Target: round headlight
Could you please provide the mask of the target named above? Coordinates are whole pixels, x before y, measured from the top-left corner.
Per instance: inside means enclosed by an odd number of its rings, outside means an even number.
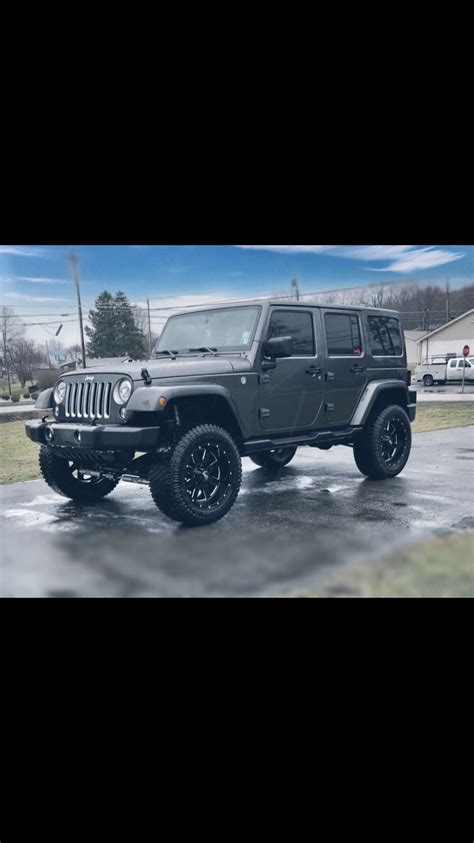
[[[131,384],[129,380],[123,380],[118,382],[114,390],[114,399],[117,404],[126,404],[130,397],[132,390]]]
[[[56,385],[54,392],[54,400],[56,404],[60,404],[63,402],[66,392],[66,383],[63,381],[59,381]]]

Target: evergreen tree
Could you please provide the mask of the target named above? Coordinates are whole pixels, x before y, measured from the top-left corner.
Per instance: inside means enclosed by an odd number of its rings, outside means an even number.
[[[147,344],[145,335],[135,324],[132,308],[126,295],[119,290],[115,296],[105,291],[96,298],[95,309],[91,309],[89,315],[91,326],[86,326],[85,330],[89,338],[88,347],[88,353],[91,358],[110,357],[122,357],[129,356],[134,359],[144,359],[147,355]]]
[[[135,322],[133,310],[127,297],[122,291],[118,291],[115,296],[115,306],[116,332],[125,351],[124,353],[129,355],[132,359],[144,359],[148,356],[147,352],[148,346],[145,335]]]

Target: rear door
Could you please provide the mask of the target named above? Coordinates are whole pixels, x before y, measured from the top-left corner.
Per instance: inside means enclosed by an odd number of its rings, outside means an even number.
[[[367,370],[368,360],[363,338],[360,312],[340,311],[332,310],[321,310],[326,340],[326,348],[327,360],[325,413],[327,424],[331,426],[349,423],[367,382]]]

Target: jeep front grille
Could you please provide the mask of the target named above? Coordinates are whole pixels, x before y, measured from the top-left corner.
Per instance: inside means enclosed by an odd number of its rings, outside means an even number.
[[[66,418],[77,419],[109,419],[111,412],[111,405],[113,382],[103,382],[93,381],[95,382],[78,382],[68,383],[65,398],[65,414]]]

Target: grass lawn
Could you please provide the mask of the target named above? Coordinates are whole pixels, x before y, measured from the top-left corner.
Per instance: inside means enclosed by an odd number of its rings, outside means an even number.
[[[413,433],[427,432],[440,429],[474,425],[474,401],[465,403],[450,402],[428,403],[420,403],[417,407],[417,417],[413,427]]]
[[[38,459],[39,447],[26,437],[23,421],[6,422],[0,425],[0,485],[35,479],[41,477],[38,465]]]
[[[296,597],[466,597],[474,597],[474,531],[440,537],[422,542],[397,554],[391,554],[374,561],[359,563],[347,569],[331,574],[315,589],[290,595]]]
[[[26,438],[23,421],[13,421],[0,424],[0,485],[38,478],[40,474],[38,467],[38,446]],[[417,419],[413,427],[414,433],[434,430],[442,428],[465,426],[474,423],[474,403],[461,404],[453,403],[428,404],[418,405]]]

